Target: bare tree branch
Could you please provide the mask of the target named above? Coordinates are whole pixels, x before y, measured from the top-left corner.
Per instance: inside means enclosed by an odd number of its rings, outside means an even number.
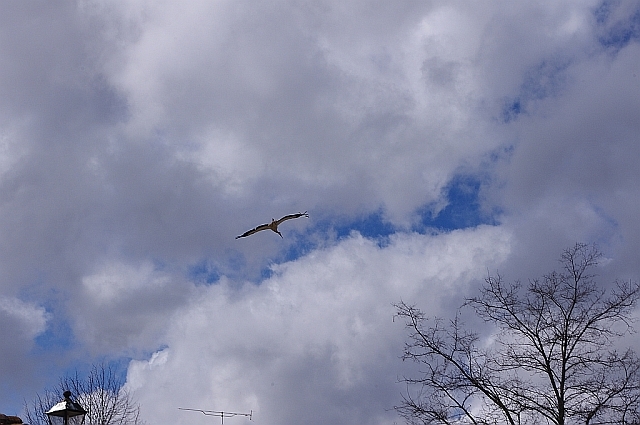
[[[60,378],[58,385],[53,390],[46,390],[42,396],[38,394],[34,400],[29,404],[25,402],[26,421],[32,425],[44,425],[49,423],[45,412],[58,402],[63,399],[62,393],[67,390],[71,391],[77,401],[87,412],[84,423],[88,425],[142,425],[139,415],[139,406],[123,386],[124,382],[120,379],[112,366],[103,364],[93,365],[87,377],[83,379],[77,372],[73,375]]]
[[[526,287],[517,281],[508,285],[500,275],[488,276],[478,296],[466,300],[461,308],[470,308],[484,321],[496,326],[498,333],[495,343],[488,349],[479,349],[477,333],[467,330],[459,314],[445,327],[442,319],[428,320],[419,308],[401,302],[396,305],[397,315],[406,319],[409,336],[402,359],[415,361],[426,367],[417,378],[403,378],[407,385],[407,393],[397,411],[410,423],[435,424],[488,424],[507,423],[511,425],[544,424],[564,425],[569,424],[601,425],[610,424],[636,424],[640,422],[640,359],[631,349],[620,353],[613,348],[616,341],[632,331],[633,311],[640,296],[640,286],[636,283],[617,282],[614,290],[606,291],[599,287],[592,272],[602,255],[593,245],[576,244],[561,255],[562,270],[530,281]]]

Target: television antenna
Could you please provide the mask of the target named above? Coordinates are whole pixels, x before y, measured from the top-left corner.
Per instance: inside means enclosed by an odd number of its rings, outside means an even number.
[[[178,408],[179,410],[192,411],[200,412],[207,416],[213,416],[221,418],[221,423],[224,424],[224,418],[229,418],[237,416],[241,416],[248,417],[252,421],[252,410],[248,413],[227,412],[223,411],[204,410],[200,409],[182,408]]]

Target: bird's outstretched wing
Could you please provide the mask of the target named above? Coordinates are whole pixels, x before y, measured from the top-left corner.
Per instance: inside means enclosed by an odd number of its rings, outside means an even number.
[[[283,222],[290,219],[293,219],[301,217],[309,217],[309,215],[306,210],[304,213],[302,213],[290,214],[283,217],[276,221],[276,225],[280,225]]]
[[[241,235],[237,236],[236,236],[235,240],[236,239],[249,236],[255,233],[260,231],[269,229],[269,225],[267,224],[262,224],[252,229],[247,231]]]
[[[282,234],[278,230],[278,225],[287,220],[302,217],[309,217],[309,215],[306,211],[303,213],[290,214],[283,217],[278,220],[274,220],[269,224],[263,224],[242,234],[243,235],[236,236],[236,239],[249,236],[255,233],[260,231],[269,229],[277,233],[282,237]]]

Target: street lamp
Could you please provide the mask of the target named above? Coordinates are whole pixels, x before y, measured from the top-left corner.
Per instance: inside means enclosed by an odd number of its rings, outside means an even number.
[[[46,413],[48,417],[50,425],[82,425],[84,422],[86,412],[78,403],[71,400],[71,392],[66,390],[63,394],[64,396],[64,400],[56,404],[48,411]]]

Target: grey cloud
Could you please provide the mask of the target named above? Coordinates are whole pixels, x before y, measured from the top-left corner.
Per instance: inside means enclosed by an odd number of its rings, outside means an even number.
[[[435,235],[391,235],[414,238],[404,254],[363,249],[360,257],[335,255],[329,268],[313,261],[326,248],[346,245],[318,232],[304,248],[298,279],[303,286],[323,272],[344,284],[327,292],[334,295],[357,278],[376,280],[365,268],[386,265],[384,293],[372,293],[371,306],[390,305],[400,293],[389,290],[405,272],[421,283],[456,281],[455,288],[443,288],[448,302],[477,283],[477,274],[509,255],[507,271],[533,277],[553,266],[559,249],[580,240],[596,240],[612,255],[610,274],[637,275],[637,127],[638,95],[636,10],[619,2],[539,3],[427,1],[278,3],[196,1],[192,2],[100,1],[4,2],[0,13],[0,296],[47,310],[50,334],[68,322],[76,348],[49,345],[52,353],[32,353],[35,335],[20,341],[12,358],[31,357],[13,370],[3,369],[1,382],[14,382],[37,361],[64,364],[79,353],[141,356],[129,368],[146,379],[139,389],[152,408],[161,403],[148,388],[160,391],[183,372],[195,378],[221,357],[213,352],[199,368],[173,363],[178,351],[208,350],[219,341],[182,338],[199,327],[238,330],[228,317],[243,321],[232,301],[261,302],[246,280],[260,281],[265,270],[288,276],[296,261],[284,267],[278,264],[315,224],[378,212],[397,229],[409,229],[424,205],[446,205],[443,190],[457,173],[489,175],[482,200],[487,211],[502,211],[494,230],[510,235],[508,255],[503,242],[477,249],[472,261],[450,247],[475,243],[473,231],[440,247],[419,264],[408,260],[418,245],[434,240]],[[390,374],[392,360],[386,357],[361,366],[363,378],[352,393],[336,390],[337,375],[314,375],[319,369],[336,367],[335,339],[329,338],[316,355],[285,356],[291,367],[274,360],[273,378],[261,376],[257,385],[270,404],[262,409],[282,418],[322,412],[304,388],[296,395],[302,407],[281,407],[289,393],[276,385],[295,386],[296,376],[306,372],[323,390],[323,400],[341,405],[324,418],[334,420],[344,408],[358,423],[366,423],[366,409],[393,391],[370,376]],[[233,236],[255,224],[297,210],[310,210],[311,220],[292,225],[290,239],[257,238],[241,244]],[[211,305],[229,316],[189,316],[201,305],[196,296],[215,292],[217,287],[226,287],[230,295]],[[340,297],[326,297],[312,326],[314,333],[332,326],[327,317]],[[218,281],[212,286],[192,278],[192,269],[204,263]],[[167,345],[167,372],[144,356]],[[379,393],[353,401],[368,385],[379,385]],[[276,323],[264,332],[276,339],[287,323]],[[230,353],[250,365],[261,356],[242,357],[242,346]],[[15,325],[15,316],[0,315],[1,330]],[[405,295],[430,303],[418,289]],[[197,389],[211,394],[211,383],[202,381]],[[28,393],[47,378],[30,380]],[[400,336],[380,335],[382,345]],[[385,413],[369,421],[392,421]],[[267,348],[267,340],[251,348]],[[317,342],[320,334],[306,336]]]

